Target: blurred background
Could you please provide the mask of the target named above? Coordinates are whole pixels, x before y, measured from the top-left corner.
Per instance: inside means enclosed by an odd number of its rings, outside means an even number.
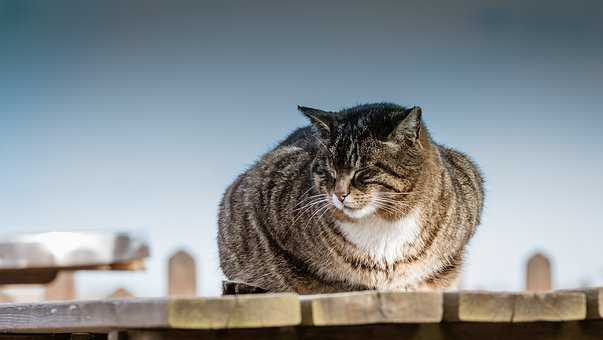
[[[483,222],[470,247],[463,287],[499,290],[523,289],[525,259],[540,250],[552,260],[554,288],[603,285],[603,262],[600,256],[603,227],[599,214],[602,206],[603,2],[596,0],[560,1],[327,1],[62,1],[0,0],[0,235],[57,230],[129,230],[147,234],[152,254],[145,273],[78,273],[77,281],[81,297],[102,297],[122,286],[137,296],[158,296],[166,294],[166,258],[178,249],[187,249],[198,261],[198,291],[204,295],[219,295],[222,277],[218,265],[216,230],[217,205],[225,188],[243,170],[294,129],[307,123],[295,109],[298,104],[332,110],[367,102],[386,101],[423,107],[425,120],[435,140],[466,152],[478,162],[487,178],[487,201]]]

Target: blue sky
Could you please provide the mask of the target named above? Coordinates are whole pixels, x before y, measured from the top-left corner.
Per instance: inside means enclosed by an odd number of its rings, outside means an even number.
[[[295,109],[298,104],[334,109],[372,101],[387,101],[423,107],[425,121],[435,140],[469,153],[481,166],[487,179],[487,200],[483,223],[471,244],[464,284],[467,288],[520,289],[523,285],[523,263],[532,252],[540,250],[552,255],[556,287],[572,287],[586,282],[603,285],[603,271],[598,242],[603,236],[600,219],[601,199],[603,78],[603,5],[598,1],[462,1],[462,5],[445,2],[321,2],[157,1],[49,2],[0,0],[0,233],[52,230],[120,229],[145,231],[152,243],[153,256],[146,273],[100,274],[82,273],[78,278],[85,296],[103,295],[122,285],[144,297],[165,294],[165,258],[181,246],[194,253],[200,263],[200,287],[202,294],[217,294],[220,279],[215,241],[217,205],[224,189],[236,175],[305,120]]]

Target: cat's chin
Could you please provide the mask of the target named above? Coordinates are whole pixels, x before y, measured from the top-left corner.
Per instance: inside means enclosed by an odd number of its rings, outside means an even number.
[[[365,206],[364,207],[355,209],[355,208],[344,207],[340,210],[348,217],[354,219],[361,219],[369,216],[375,213],[377,209],[376,208],[373,204],[369,204]]]

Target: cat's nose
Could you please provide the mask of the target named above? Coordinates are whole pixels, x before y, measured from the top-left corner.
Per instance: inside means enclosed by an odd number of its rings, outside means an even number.
[[[339,201],[343,203],[345,199],[349,194],[349,192],[343,192],[339,191],[341,192],[335,192],[335,195]]]

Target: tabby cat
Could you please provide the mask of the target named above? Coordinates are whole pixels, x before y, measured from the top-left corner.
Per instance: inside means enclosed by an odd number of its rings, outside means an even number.
[[[360,105],[334,113],[305,107],[298,108],[311,121],[311,125],[297,130],[235,180],[226,191],[220,206],[218,239],[221,268],[228,279],[243,282],[273,292],[296,292],[302,294],[374,289],[397,290],[438,290],[454,288],[458,281],[466,246],[479,223],[484,200],[483,181],[477,167],[466,155],[433,142],[422,120],[420,107],[409,108],[389,103]]]

